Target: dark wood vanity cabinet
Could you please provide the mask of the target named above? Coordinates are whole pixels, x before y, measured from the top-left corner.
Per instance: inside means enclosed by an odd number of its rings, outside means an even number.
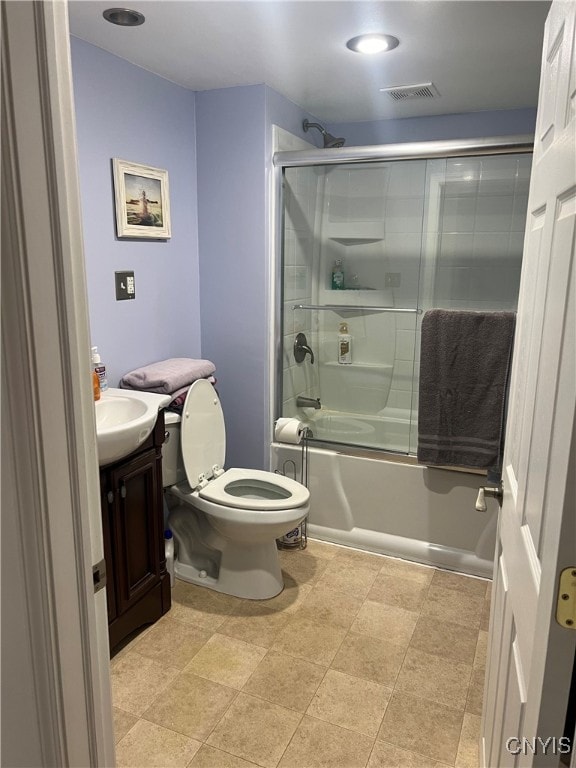
[[[100,477],[104,546],[107,576],[107,597],[110,649],[113,654],[122,641],[143,625],[154,622],[169,610],[171,600],[169,575],[166,570],[164,543],[163,497],[161,451],[165,433],[163,412],[160,412],[155,428],[149,438],[132,455],[100,469]]]

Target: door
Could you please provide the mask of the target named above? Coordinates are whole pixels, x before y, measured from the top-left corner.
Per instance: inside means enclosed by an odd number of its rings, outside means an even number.
[[[576,641],[576,631],[561,627],[555,620],[557,581],[563,568],[576,565],[575,490],[575,340],[576,332],[574,254],[576,209],[576,144],[575,3],[554,1],[546,25],[532,175],[529,199],[503,472],[503,503],[500,515],[495,565],[482,735],[482,762],[487,767],[556,765],[568,746],[563,736]]]
[[[105,591],[94,592],[92,566],[103,557],[93,403],[89,374],[89,337],[79,202],[66,4],[62,2],[0,3],[1,46],[2,190],[2,583],[3,593],[2,610],[2,765],[113,766],[114,748]]]

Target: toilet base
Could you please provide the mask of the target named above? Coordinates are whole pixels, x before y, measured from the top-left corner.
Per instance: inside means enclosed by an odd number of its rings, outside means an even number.
[[[206,569],[196,567],[192,562],[180,562],[176,557],[174,569],[176,577],[184,581],[209,588],[222,593],[246,599],[261,600],[269,599],[279,594],[284,589],[284,584],[275,540],[252,545],[231,545],[227,542],[220,553],[221,557],[217,576],[210,575]]]

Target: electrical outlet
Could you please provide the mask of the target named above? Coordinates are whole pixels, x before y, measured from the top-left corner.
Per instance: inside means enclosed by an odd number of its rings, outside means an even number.
[[[133,271],[125,271],[123,272],[115,272],[116,296],[116,300],[135,299],[135,280]]]
[[[396,288],[400,287],[401,283],[401,273],[385,272],[385,288]]]

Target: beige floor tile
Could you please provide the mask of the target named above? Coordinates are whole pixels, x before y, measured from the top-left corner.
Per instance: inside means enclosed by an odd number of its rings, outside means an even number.
[[[464,713],[430,701],[395,691],[388,705],[377,739],[445,763],[453,764],[457,753]]]
[[[441,763],[419,754],[402,749],[382,741],[376,741],[368,763],[367,768],[441,768]]]
[[[437,702],[456,709],[464,709],[471,675],[472,667],[468,665],[421,651],[409,648],[407,652],[396,682],[396,689],[417,696]]]
[[[218,633],[239,639],[267,649],[273,644],[281,630],[285,627],[290,618],[290,614],[286,612],[275,611],[258,603],[252,602],[251,604],[244,606],[234,616],[230,616],[218,629]]]
[[[349,632],[344,639],[330,667],[350,675],[372,681],[388,687],[393,687],[404,658],[406,650],[406,645],[400,646],[375,637]]]
[[[435,619],[474,628],[479,630],[484,602],[483,598],[469,595],[458,590],[444,588],[431,585],[421,610],[422,616],[428,616]]]
[[[306,715],[320,719],[365,735],[375,737],[379,730],[392,690],[373,682],[353,677],[335,670],[328,670],[313,698]]]
[[[216,633],[205,644],[186,667],[185,671],[233,688],[241,689],[266,654],[266,650],[262,647],[247,643],[241,640]]]
[[[428,583],[408,578],[398,575],[390,575],[386,573],[380,573],[367,596],[369,600],[399,607],[407,610],[419,612],[428,591]]]
[[[144,656],[182,670],[212,635],[209,631],[181,622],[176,621],[167,614],[152,626],[149,632],[136,642],[133,647],[135,651]]]
[[[451,659],[468,664],[472,664],[475,656],[478,639],[478,630],[425,616],[419,618],[410,642],[410,647],[429,653]]]
[[[172,592],[172,606],[169,615],[172,619],[203,629],[213,632],[224,622],[237,603],[238,599],[212,590],[187,583],[177,579]]]
[[[378,572],[382,568],[384,556],[369,552],[346,547],[340,547],[337,552],[336,558],[340,563],[345,562],[369,568]]]
[[[330,562],[316,583],[320,586],[349,594],[361,599],[365,599],[373,584],[378,572],[369,566],[359,565],[351,561],[337,557]]]
[[[298,618],[314,620],[333,625],[347,630],[353,622],[363,602],[362,598],[324,586],[320,582],[310,592],[302,603],[297,613]]]
[[[485,669],[486,663],[488,640],[488,631],[480,630],[478,634],[478,638],[473,665],[476,667],[481,667]]]
[[[332,560],[338,553],[340,549],[339,547],[331,543],[315,539],[308,538],[307,546],[305,551],[317,558]]]
[[[485,679],[485,667],[474,667],[472,673],[465,708],[467,712],[476,715],[481,715],[482,711]]]
[[[304,712],[310,703],[326,672],[326,668],[301,659],[270,651],[260,663],[242,690],[248,693],[300,712]]]
[[[310,552],[299,550],[280,550],[279,555],[282,571],[290,577],[296,583],[300,585],[308,583],[312,584],[316,582],[326,568],[330,561],[324,558],[316,557]]]
[[[279,764],[279,768],[365,768],[373,743],[373,739],[368,737],[310,717],[305,716],[296,731]]]
[[[335,656],[346,633],[346,630],[330,625],[304,619],[299,619],[296,614],[279,635],[271,649],[324,666],[329,666]]]
[[[116,743],[122,739],[137,721],[138,717],[122,710],[117,707],[113,707],[114,734],[115,742]]]
[[[157,724],[199,740],[204,741],[218,722],[234,698],[238,695],[236,690],[199,677],[182,671],[165,692],[160,695],[144,713],[146,719]]]
[[[211,746],[204,744],[196,754],[193,759],[189,764],[188,768],[253,768],[256,763],[249,762]]]
[[[382,562],[381,573],[391,576],[399,576],[404,578],[418,581],[429,585],[432,580],[435,570],[433,567],[427,566],[409,561],[396,558],[385,557]]]
[[[159,694],[167,688],[178,674],[178,670],[156,662],[132,651],[120,657],[116,663],[111,666],[111,683],[113,704],[119,708],[133,715],[140,716]]]
[[[462,727],[461,734],[456,761],[457,768],[478,768],[479,764],[480,750],[481,717],[470,713],[465,713]]]
[[[482,609],[480,623],[480,629],[487,632],[489,631],[489,625],[491,605],[489,600],[485,600]]]
[[[233,703],[207,740],[210,745],[267,768],[275,768],[301,720],[301,714],[258,698],[241,693]]]
[[[350,629],[353,633],[365,634],[378,637],[398,645],[408,645],[417,622],[418,614],[404,609],[366,600],[360,609],[357,616]]]
[[[201,746],[200,742],[170,730],[144,720],[139,720],[122,740],[116,745],[116,763],[119,768],[185,768]]]
[[[270,613],[284,613],[291,614],[296,612],[300,607],[302,603],[310,592],[312,588],[312,584],[298,584],[284,573],[284,589],[280,594],[268,600],[258,601],[258,605],[265,607]]]
[[[490,583],[488,580],[453,572],[454,571],[436,570],[432,582],[432,586],[441,588],[457,590],[476,597],[485,598],[488,586]]]

